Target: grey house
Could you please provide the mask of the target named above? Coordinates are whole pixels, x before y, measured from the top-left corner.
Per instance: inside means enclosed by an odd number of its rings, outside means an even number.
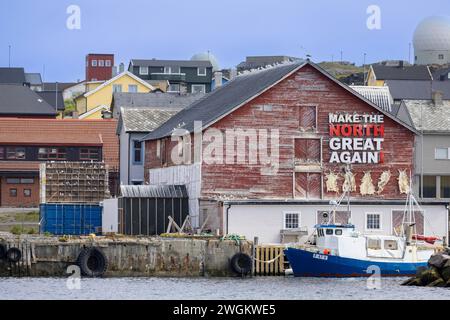
[[[211,91],[211,84],[213,76],[213,67],[210,61],[180,60],[157,60],[155,59],[149,60],[131,59],[128,70],[142,79],[148,81],[168,81],[169,83],[168,92],[175,93],[207,93]]]
[[[416,138],[415,155],[415,183],[416,193],[423,199],[439,199],[450,200],[450,100],[442,100],[442,96],[438,93],[433,100],[406,100],[402,101],[397,116],[401,119],[406,121],[410,120],[414,126],[421,134]]]
[[[144,165],[145,145],[141,140],[144,136],[151,132],[165,122],[179,111],[173,110],[165,110],[150,108],[121,108],[117,130],[119,138],[120,152],[120,185],[142,185],[144,181]]]
[[[203,94],[189,94],[185,95],[162,93],[115,93],[113,97],[112,106],[113,117],[118,119],[117,135],[119,136],[120,154],[120,181],[121,185],[141,185],[144,181],[144,166],[145,144],[140,140],[145,136],[157,128],[178,112],[192,103],[198,100],[204,96]]]

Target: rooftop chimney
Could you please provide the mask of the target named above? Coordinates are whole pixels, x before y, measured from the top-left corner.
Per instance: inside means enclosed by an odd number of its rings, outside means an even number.
[[[216,88],[221,87],[223,83],[222,82],[223,75],[222,72],[218,71],[214,73],[215,87]]]
[[[232,79],[236,78],[237,74],[237,70],[234,68],[233,67],[230,71],[230,80],[234,80]]]
[[[433,91],[432,94],[432,98],[434,105],[434,106],[438,107],[443,105],[443,93],[440,91]]]
[[[125,66],[123,62],[121,64],[120,62],[119,69],[119,73],[123,73],[125,70]]]

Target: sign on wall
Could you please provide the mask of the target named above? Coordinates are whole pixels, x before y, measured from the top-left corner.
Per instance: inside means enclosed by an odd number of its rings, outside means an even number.
[[[384,115],[380,114],[334,113],[329,113],[329,130],[330,138],[329,145],[331,152],[330,163],[368,164],[384,163],[384,155],[382,149],[382,145],[384,141]]]

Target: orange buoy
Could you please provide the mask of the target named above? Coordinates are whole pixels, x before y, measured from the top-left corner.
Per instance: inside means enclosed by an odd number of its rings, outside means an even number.
[[[329,255],[330,254],[330,250],[328,249],[324,249],[323,253],[326,255]]]

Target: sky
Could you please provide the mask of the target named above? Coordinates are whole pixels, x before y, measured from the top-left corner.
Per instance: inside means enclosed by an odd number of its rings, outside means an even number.
[[[127,67],[130,59],[190,59],[194,53],[210,51],[218,60],[221,68],[233,67],[251,55],[285,55],[304,57],[308,54],[314,62],[340,60],[341,52],[344,59],[362,66],[365,52],[367,63],[388,59],[409,59],[409,48],[415,28],[420,21],[428,16],[441,15],[450,16],[450,1],[444,0],[249,0],[123,0],[0,0],[0,66],[9,66],[9,46],[11,46],[11,66],[25,68],[26,72],[41,72],[45,81],[70,81],[83,80],[85,72],[85,54],[90,53],[115,53],[116,64],[124,62]],[[379,9],[379,28],[368,28],[367,21],[371,19],[373,11],[367,12],[370,5],[376,5]],[[68,29],[67,22],[79,21],[67,9],[74,4],[80,9],[79,28],[73,22]]]

